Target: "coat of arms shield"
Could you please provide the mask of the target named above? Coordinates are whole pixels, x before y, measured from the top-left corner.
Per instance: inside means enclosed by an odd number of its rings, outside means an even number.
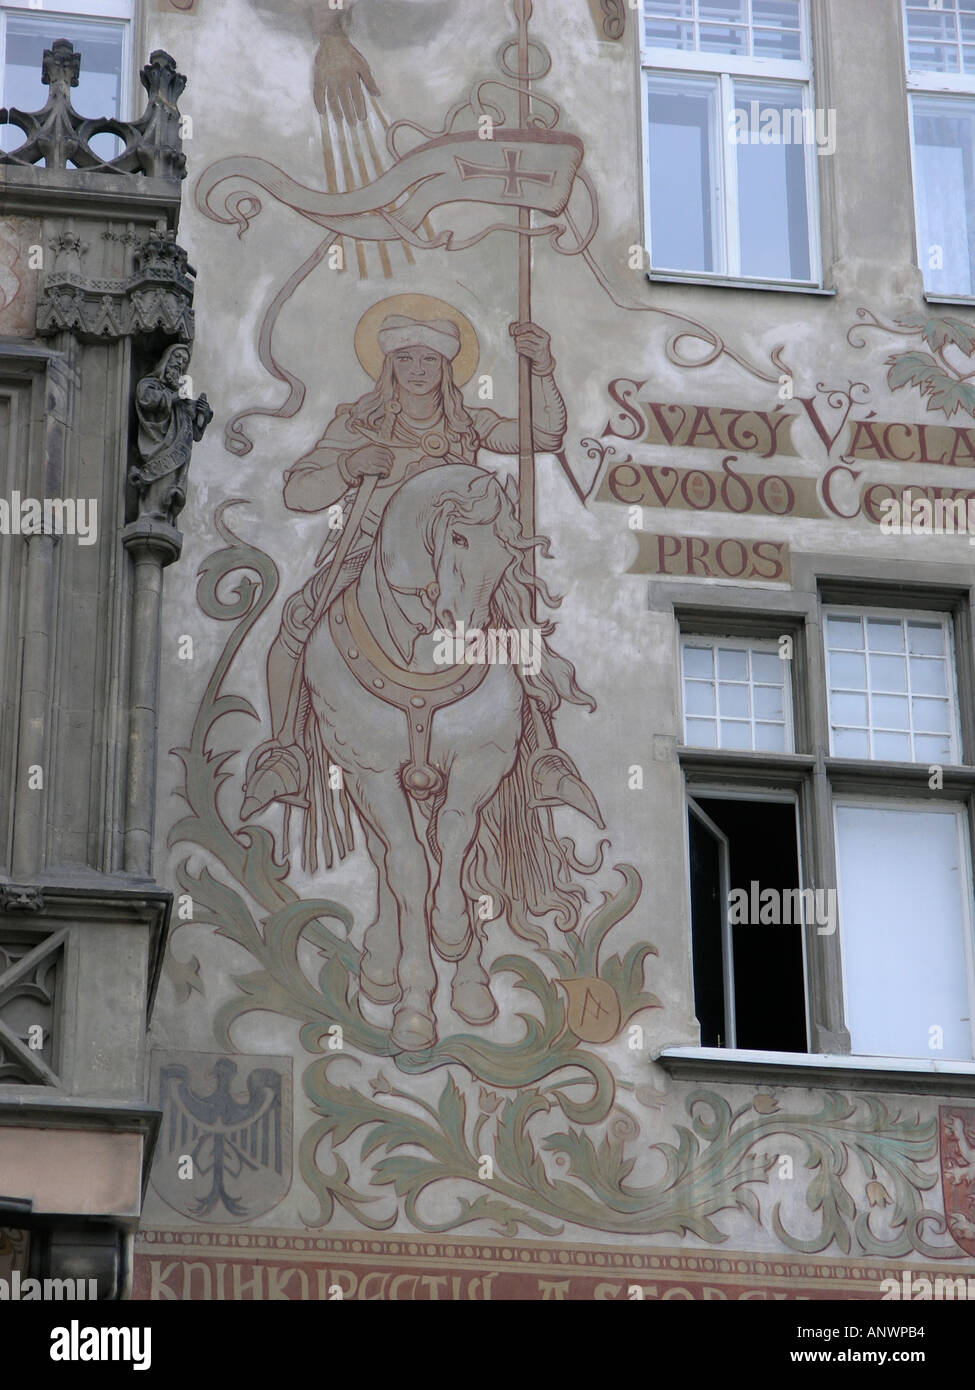
[[[955,1105],[939,1108],[940,1154],[943,1196],[947,1225],[957,1244],[969,1255],[975,1257],[975,1108]]]
[[[292,1175],[292,1059],[287,1057],[159,1051],[153,1052],[153,1097],[163,1116],[152,1171],[152,1187],[170,1206],[187,1217],[205,1222],[233,1224],[252,1220],[275,1207],[289,1191]]]

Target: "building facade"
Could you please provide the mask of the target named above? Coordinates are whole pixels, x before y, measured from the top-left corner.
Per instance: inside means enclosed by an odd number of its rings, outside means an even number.
[[[58,15],[3,1],[2,104],[39,112],[39,72],[71,43],[82,64],[75,106],[113,118],[84,134],[82,169],[37,167],[5,137],[0,166],[0,362],[6,374],[2,499],[99,497],[98,537],[4,534],[4,873],[0,967],[0,1180],[9,1267],[47,1271],[61,1233],[107,1226],[135,1299],[875,1299],[975,1275],[975,930],[973,898],[975,429],[975,19],[962,0],[524,0],[480,6],[468,0],[77,0]],[[124,1132],[131,1192],[124,1209],[85,1211],[81,1191],[48,1192],[29,1174],[77,1141],[108,1174]],[[16,966],[41,938],[63,949],[58,991]],[[145,68],[150,113],[136,120],[134,73]],[[47,431],[71,462],[52,475]],[[34,1023],[50,1049],[29,1071]]]

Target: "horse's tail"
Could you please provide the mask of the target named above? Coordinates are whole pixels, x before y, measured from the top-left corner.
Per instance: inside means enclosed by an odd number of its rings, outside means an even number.
[[[326,868],[331,869],[336,861],[342,861],[355,847],[354,828],[350,801],[342,778],[335,787],[328,752],[322,740],[320,727],[312,708],[307,685],[303,678],[296,726],[299,740],[308,761],[307,805],[304,809],[302,824],[301,862],[304,873],[316,873],[319,867],[319,845],[323,852]]]
[[[526,708],[524,723],[525,732],[519,742],[515,764],[482,812],[474,850],[467,864],[465,889],[473,897],[499,899],[512,930],[521,938],[543,947],[549,944],[542,924],[530,918],[543,919],[554,912],[554,925],[563,932],[577,929],[586,903],[586,890],[573,880],[576,873],[593,873],[601,866],[602,852],[591,865],[578,860],[573,840],[556,836],[551,809],[532,803],[529,764],[536,745],[531,719]]]

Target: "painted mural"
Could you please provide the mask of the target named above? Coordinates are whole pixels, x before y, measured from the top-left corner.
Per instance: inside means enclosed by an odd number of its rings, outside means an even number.
[[[586,546],[584,525],[632,515],[616,572],[789,583],[789,549],[778,519],[880,524],[873,464],[906,462],[907,425],[878,422],[874,396],[902,391],[947,419],[975,404],[964,364],[975,342],[952,318],[900,325],[862,309],[847,344],[867,328],[898,339],[886,383],[801,381],[782,341],[745,343],[664,304],[626,298],[598,255],[601,195],[582,138],[564,125],[552,55],[534,33],[531,0],[514,0],[509,35],[436,126],[387,111],[383,91],[397,24],[426,53],[456,19],[448,0],[411,3],[407,20],[368,0],[336,11],[306,0],[288,8],[281,30],[308,55],[321,161],[316,167],[231,150],[193,178],[197,221],[244,267],[271,204],[302,227],[301,252],[280,251],[253,345],[267,390],[223,401],[222,473],[206,490],[218,544],[199,567],[195,616],[216,654],[179,748],[181,810],[168,829],[180,899],[167,972],[176,1011],[205,1006],[213,1037],[196,1053],[158,1050],[153,1066],[171,1163],[187,1151],[204,1159],[191,1186],[157,1173],[155,1218],[223,1228],[272,1219],[304,1229],[636,1242],[767,1243],[790,1252],[939,1260],[975,1256],[971,1108],[798,1088],[677,1086],[649,1063],[651,1036],[677,968],[658,952],[655,844],[637,860],[620,796],[610,798],[586,729],[621,716],[590,693],[602,659],[579,631],[578,589],[594,556],[581,550],[563,586],[549,582],[554,545],[539,504],[541,459],[570,510],[565,543]],[[617,324],[646,324],[654,346],[628,366],[637,332],[579,381],[563,369],[558,334],[546,321],[557,258]],[[329,372],[295,348],[294,317],[312,294],[327,297]],[[717,409],[696,384],[717,363],[749,403]],[[625,7],[579,3],[601,41],[621,38]],[[272,498],[295,523],[293,544],[265,541],[260,517]],[[260,455],[265,493],[234,490],[230,462]],[[204,925],[230,984],[182,943]],[[714,527],[684,536],[650,522],[674,509]],[[494,265],[481,296],[463,293],[489,237]],[[962,447],[941,421],[910,448]],[[288,422],[305,426],[305,450],[281,457]],[[254,1045],[253,1016],[274,1021],[268,1054]],[[440,295],[420,279],[425,257],[437,259]],[[249,0],[256,14],[281,16],[275,0]],[[669,1016],[663,1044],[690,1026]],[[296,1039],[293,1111],[288,1046]],[[511,311],[490,307],[500,283]]]

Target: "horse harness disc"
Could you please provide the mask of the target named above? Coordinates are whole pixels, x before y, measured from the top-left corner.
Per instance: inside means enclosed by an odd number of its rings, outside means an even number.
[[[401,773],[404,790],[418,802],[423,803],[443,792],[446,778],[429,760],[433,719],[438,710],[474,692],[487,674],[487,665],[455,665],[435,673],[411,672],[395,664],[381,649],[367,626],[357,602],[353,586],[344,591],[339,602],[332,605],[328,615],[331,635],[349,670],[364,689],[402,712],[406,717],[409,736],[410,759]]]

